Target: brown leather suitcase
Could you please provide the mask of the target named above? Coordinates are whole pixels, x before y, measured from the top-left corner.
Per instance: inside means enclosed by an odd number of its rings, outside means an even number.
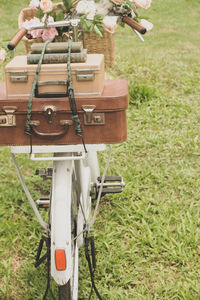
[[[103,92],[101,96],[89,97],[76,97],[76,104],[82,128],[84,141],[87,144],[103,144],[120,143],[126,140],[127,136],[126,109],[128,105],[128,86],[126,80],[107,80],[105,84]],[[33,98],[31,121],[32,129],[32,145],[56,145],[81,144],[82,140],[75,132],[75,125],[72,119],[72,115],[68,98],[57,98],[53,99],[43,98]],[[27,109],[28,101],[20,99],[14,100],[8,100],[6,93],[5,83],[0,83],[0,145],[30,145],[30,136],[24,133],[24,128],[27,118]]]
[[[88,54],[86,62],[82,63],[71,63],[71,71],[75,96],[94,96],[101,95],[104,87],[104,56],[101,54]],[[37,66],[37,64],[27,64],[27,56],[16,56],[5,66],[5,75],[8,99],[28,99],[29,97],[34,77]],[[68,77],[67,72],[67,63],[58,63],[56,64],[42,64],[38,80],[37,88],[35,92],[41,97],[48,97],[48,94],[55,95],[61,93],[64,95],[67,94],[67,81]]]

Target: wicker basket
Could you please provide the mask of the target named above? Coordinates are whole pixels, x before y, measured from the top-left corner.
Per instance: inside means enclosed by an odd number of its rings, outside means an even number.
[[[115,57],[115,35],[110,33],[106,31],[104,31],[104,37],[102,38],[94,33],[92,31],[90,34],[84,33],[83,37],[85,46],[87,49],[88,53],[92,54],[93,53],[97,53],[104,54],[105,62],[105,67],[108,68],[112,67],[114,65]],[[25,8],[20,12],[18,19],[18,24],[19,28],[21,28],[25,20],[29,20],[35,16],[37,12],[37,9]],[[30,51],[32,43],[39,43],[43,42],[41,38],[34,39],[30,39],[25,36],[22,40],[23,41],[26,53],[26,54]],[[54,5],[54,9],[56,10],[57,8],[58,3]],[[58,37],[57,41],[61,40]]]
[[[104,31],[104,36],[103,38],[97,35],[93,32],[89,33],[91,34],[84,33],[84,40],[85,46],[88,50],[88,53],[99,53],[104,54],[105,63],[105,67],[108,68],[113,67],[115,60],[115,34],[112,34],[106,31]]]

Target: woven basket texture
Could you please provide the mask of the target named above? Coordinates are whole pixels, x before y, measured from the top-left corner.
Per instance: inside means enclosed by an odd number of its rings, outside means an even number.
[[[104,36],[103,38],[97,35],[93,32],[89,33],[91,34],[84,33],[84,40],[85,46],[88,50],[88,53],[92,54],[93,53],[99,53],[104,54],[105,66],[107,68],[113,67],[115,60],[115,34],[112,34],[104,30]]]
[[[112,34],[106,31],[104,31],[104,36],[103,38],[99,36],[92,32],[90,34],[86,33],[83,34],[82,37],[84,41],[84,45],[87,50],[89,54],[104,54],[105,66],[107,68],[109,68],[113,66],[115,61],[115,34]],[[23,21],[29,20],[35,16],[37,12],[37,9],[28,8],[24,8],[20,13],[18,19],[18,25],[20,29],[23,25]],[[32,39],[30,39],[25,36],[22,39],[25,49],[27,55],[29,52],[33,43],[39,43],[43,42],[42,38]],[[60,38],[58,37],[54,39],[57,41],[64,41]],[[55,11],[58,10],[55,4],[54,7]],[[66,41],[66,38],[63,40]]]

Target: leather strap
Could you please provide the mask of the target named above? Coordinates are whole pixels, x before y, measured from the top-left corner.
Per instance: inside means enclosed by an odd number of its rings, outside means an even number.
[[[68,94],[70,106],[72,113],[72,119],[74,120],[76,127],[76,135],[81,137],[85,152],[87,153],[87,151],[82,133],[82,130],[80,121],[77,110],[74,94],[74,90],[72,82],[71,69],[71,47],[72,43],[70,39],[68,41],[68,61],[67,65],[68,79]]]
[[[45,52],[46,47],[49,43],[49,41],[46,41],[44,44],[41,55],[39,62],[37,66],[36,72],[34,78],[32,86],[31,91],[28,102],[27,113],[27,119],[24,131],[25,131],[26,134],[31,135],[31,116],[32,106],[33,96],[35,91],[35,87],[36,87],[39,75],[39,73],[41,69],[42,62]]]

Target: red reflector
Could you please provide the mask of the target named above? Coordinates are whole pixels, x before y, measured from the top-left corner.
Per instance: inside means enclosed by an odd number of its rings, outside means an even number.
[[[66,269],[66,261],[65,250],[55,250],[55,258],[56,268],[58,271],[62,271]]]

